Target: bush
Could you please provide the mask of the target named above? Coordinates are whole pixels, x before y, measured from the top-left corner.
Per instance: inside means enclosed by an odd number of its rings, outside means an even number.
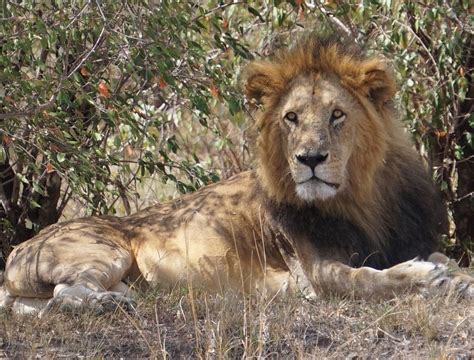
[[[472,210],[473,106],[472,65],[473,61],[472,18],[468,13],[468,0],[448,6],[443,0],[436,6],[420,2],[362,1],[288,2],[273,0],[265,4],[210,2],[151,1],[123,2],[78,0],[66,5],[62,0],[36,1],[3,2],[0,26],[0,97],[1,101],[0,124],[0,201],[1,250],[4,258],[14,245],[31,237],[46,225],[56,222],[70,204],[80,204],[82,214],[128,213],[144,205],[137,195],[150,178],[173,184],[179,192],[187,192],[250,167],[245,103],[238,86],[240,68],[247,60],[271,53],[275,47],[290,44],[296,33],[315,29],[347,32],[361,44],[368,43],[391,59],[400,75],[400,102],[404,120],[421,154],[433,168],[435,178],[446,199],[451,218],[446,244],[453,254],[467,262],[466,252],[472,249]],[[153,184],[154,198],[164,198],[163,189]]]

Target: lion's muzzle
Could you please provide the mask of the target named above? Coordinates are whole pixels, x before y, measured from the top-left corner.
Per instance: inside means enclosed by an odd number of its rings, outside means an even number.
[[[327,152],[325,153],[317,153],[314,155],[296,155],[296,160],[301,163],[309,167],[314,172],[315,167],[320,164],[327,160],[329,153]]]

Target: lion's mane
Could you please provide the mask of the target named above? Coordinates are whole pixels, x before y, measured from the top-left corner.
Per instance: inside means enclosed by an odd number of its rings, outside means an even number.
[[[331,221],[337,220],[334,226],[348,224],[364,234],[361,238],[367,238],[370,249],[381,254],[384,260],[368,264],[378,268],[404,260],[416,253],[422,256],[427,255],[435,248],[437,225],[439,218],[433,187],[425,168],[402,127],[393,100],[397,88],[393,73],[385,59],[377,56],[367,56],[353,41],[333,38],[322,39],[312,36],[304,39],[290,49],[279,50],[272,59],[256,61],[250,64],[245,75],[245,90],[248,98],[259,105],[256,111],[258,175],[261,186],[277,215],[295,229],[313,231],[315,224],[307,225],[315,218]],[[286,149],[287,145],[275,110],[290,84],[299,74],[337,76],[341,84],[359,101],[365,112],[365,118],[357,122],[358,129],[354,149],[347,165],[349,187],[332,199],[309,204],[298,198],[295,192],[295,185],[289,171]],[[357,251],[368,244],[359,244],[347,251]],[[404,253],[404,248],[410,249],[409,253]]]

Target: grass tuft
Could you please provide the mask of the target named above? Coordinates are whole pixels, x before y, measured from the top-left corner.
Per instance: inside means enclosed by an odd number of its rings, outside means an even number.
[[[191,292],[185,287],[171,289],[153,289],[137,296],[137,312],[131,314],[119,309],[114,312],[101,315],[86,309],[78,314],[52,312],[40,319],[34,316],[19,316],[6,312],[0,313],[0,356],[12,358],[30,358],[35,357],[56,358],[65,357],[108,358],[112,357],[173,359],[178,358],[211,358],[216,359],[239,358],[368,358],[469,358],[474,352],[474,309],[468,300],[406,296],[386,302],[371,302],[332,298],[319,299],[311,303],[299,297],[266,298],[262,296],[245,296],[239,293],[209,294],[195,289]]]

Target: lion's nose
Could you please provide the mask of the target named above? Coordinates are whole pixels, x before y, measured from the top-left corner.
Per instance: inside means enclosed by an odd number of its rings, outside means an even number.
[[[328,157],[328,153],[322,154],[323,153],[319,153],[315,155],[296,155],[296,159],[303,164],[309,167],[314,170],[315,167],[326,160]]]

